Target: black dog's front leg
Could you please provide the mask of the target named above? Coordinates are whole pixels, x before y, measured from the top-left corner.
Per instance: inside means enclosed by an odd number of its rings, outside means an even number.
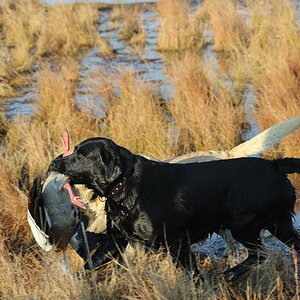
[[[95,252],[92,257],[92,263],[94,271],[95,269],[100,267],[110,261],[112,257],[117,258],[125,249],[128,243],[125,239],[121,237],[117,237],[113,235],[103,235],[102,238],[100,246],[99,246]],[[84,266],[86,270],[87,269],[91,269],[87,261]]]
[[[85,260],[87,260],[88,257],[87,250],[84,240],[84,238],[82,230],[79,230],[76,235],[72,237],[71,242],[72,248],[76,251],[79,256]],[[86,231],[85,233],[87,238],[88,247],[89,251],[93,251],[95,249],[104,241],[106,241],[106,234],[100,234]]]
[[[175,261],[175,263],[179,264],[182,267],[189,273],[190,273],[190,271],[194,278],[195,283],[199,283],[199,278],[201,281],[205,281],[204,280],[203,276],[198,266],[197,260],[195,255],[192,253],[190,245],[189,238],[186,238],[185,234],[182,234],[182,239],[178,239],[177,241],[172,241],[174,242],[169,245],[169,250]]]

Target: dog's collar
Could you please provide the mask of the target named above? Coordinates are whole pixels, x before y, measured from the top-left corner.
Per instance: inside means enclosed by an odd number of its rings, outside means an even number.
[[[118,194],[121,190],[127,181],[127,180],[132,174],[134,170],[133,166],[135,158],[135,156],[132,156],[131,163],[131,164],[130,168],[126,168],[128,169],[123,173],[123,177],[121,179],[111,190],[106,197],[107,199],[112,198]]]
[[[118,194],[121,190],[125,184],[127,180],[126,176],[125,178],[124,176],[115,187],[111,190],[107,196],[107,198],[111,198]]]

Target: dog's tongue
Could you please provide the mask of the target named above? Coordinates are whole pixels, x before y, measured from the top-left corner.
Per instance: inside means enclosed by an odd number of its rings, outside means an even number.
[[[64,188],[68,191],[71,201],[72,204],[84,209],[86,209],[86,207],[87,203],[83,201],[77,196],[75,196],[69,183],[64,184]],[[61,137],[61,139],[63,147],[63,157],[67,156],[70,150],[69,135],[67,129]]]

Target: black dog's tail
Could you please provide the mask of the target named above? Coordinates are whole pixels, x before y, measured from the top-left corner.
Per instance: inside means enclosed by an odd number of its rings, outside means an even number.
[[[284,159],[279,159],[272,161],[274,162],[276,167],[284,174],[300,173],[300,159],[296,158],[282,158]]]

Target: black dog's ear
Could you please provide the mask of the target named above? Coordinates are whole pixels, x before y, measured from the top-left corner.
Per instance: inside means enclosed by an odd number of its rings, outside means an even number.
[[[122,147],[118,147],[118,149],[113,149],[115,150],[107,153],[105,154],[109,154],[109,158],[106,162],[107,169],[106,170],[105,177],[107,182],[110,183],[114,181],[119,177],[121,176],[121,175],[126,177],[127,176],[131,173],[132,167],[133,157],[132,153],[128,150]]]
[[[104,167],[104,174],[105,182],[109,184],[110,183],[111,183],[119,177],[122,173],[122,164],[118,154],[116,150],[114,149],[110,149],[106,150],[105,147],[99,147],[100,163],[99,167],[102,168]]]
[[[118,156],[112,155],[112,157],[107,161],[106,166],[107,166],[105,174],[105,178],[108,183],[110,183],[116,180],[124,171],[124,165],[122,162],[122,158]]]

